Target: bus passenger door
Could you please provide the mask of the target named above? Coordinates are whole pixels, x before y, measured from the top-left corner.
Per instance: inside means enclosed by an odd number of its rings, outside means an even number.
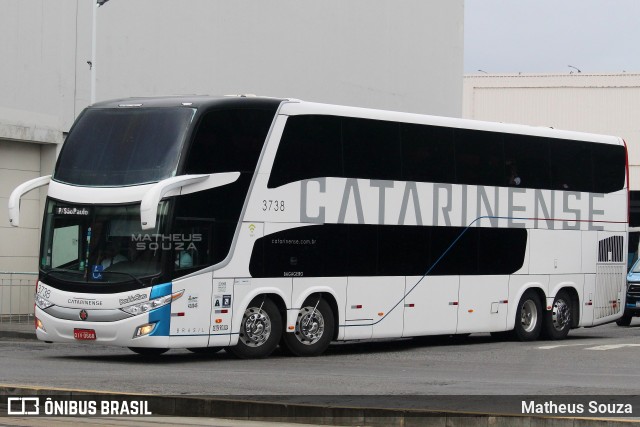
[[[459,276],[433,276],[429,277],[417,276],[407,276],[406,281],[406,292],[408,293],[403,302],[404,310],[404,330],[402,336],[407,337],[413,336],[447,334],[455,333],[458,319],[458,300]]]
[[[508,307],[508,286],[509,276],[502,275],[498,276],[460,276],[460,296],[457,333],[492,332],[505,330],[506,326]]]
[[[401,302],[404,292],[404,277],[381,276],[379,277],[349,277],[347,287],[347,299],[345,325],[345,339],[361,339],[391,337],[401,337],[403,321],[403,306]]]

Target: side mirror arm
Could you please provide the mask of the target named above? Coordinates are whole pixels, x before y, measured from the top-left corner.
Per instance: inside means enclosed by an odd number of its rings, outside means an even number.
[[[8,204],[9,214],[9,221],[12,226],[17,227],[19,226],[20,207],[20,200],[22,196],[32,190],[49,184],[52,175],[47,175],[30,180],[20,185],[14,189],[9,198]]]
[[[225,173],[194,175],[183,175],[170,178],[161,181],[152,186],[144,195],[142,199],[140,208],[141,222],[141,227],[143,230],[154,229],[156,225],[157,210],[159,202],[172,190],[181,188],[183,193],[189,193],[217,187],[235,182],[240,176],[240,172],[229,172]]]

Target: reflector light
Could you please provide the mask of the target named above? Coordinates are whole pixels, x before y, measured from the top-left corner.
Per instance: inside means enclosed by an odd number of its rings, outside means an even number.
[[[295,326],[288,326],[288,329],[291,330],[295,330]]]
[[[36,317],[35,320],[35,328],[38,329],[42,330],[43,332],[47,332],[46,331],[41,320]]]
[[[385,314],[383,312],[379,312],[378,315],[378,316],[382,316]]]
[[[156,323],[148,323],[137,327],[133,338],[135,338],[145,336],[151,333],[155,328]]]
[[[215,318],[215,323],[220,324],[218,323],[222,323],[222,319],[221,318],[217,318],[216,320]]]
[[[468,312],[468,313],[472,313],[475,311],[473,309],[469,309]]]

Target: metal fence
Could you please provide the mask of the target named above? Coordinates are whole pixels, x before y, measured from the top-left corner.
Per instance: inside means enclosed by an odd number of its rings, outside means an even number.
[[[37,273],[27,272],[4,272],[0,271],[0,323],[5,322],[25,322],[33,320],[34,312],[34,295],[37,278]]]

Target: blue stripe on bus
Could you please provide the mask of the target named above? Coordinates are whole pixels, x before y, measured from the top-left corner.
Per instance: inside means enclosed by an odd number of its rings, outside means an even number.
[[[171,304],[168,304],[159,308],[149,312],[149,323],[156,323],[154,330],[148,335],[153,336],[169,336],[170,329],[171,309]],[[161,284],[152,287],[150,299],[158,298],[172,294],[172,282]]]
[[[166,283],[153,286],[151,292],[150,299],[153,299],[161,297],[168,295],[172,293],[172,284],[173,283],[170,282]]]

